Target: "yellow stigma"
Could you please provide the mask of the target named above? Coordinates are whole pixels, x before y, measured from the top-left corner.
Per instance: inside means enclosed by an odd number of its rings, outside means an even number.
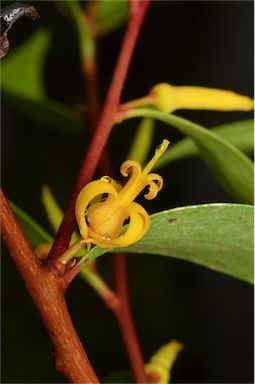
[[[80,233],[83,239],[89,239],[91,243],[104,247],[126,247],[139,240],[145,234],[148,229],[150,221],[150,217],[143,207],[134,201],[134,200],[141,191],[148,186],[150,190],[143,196],[147,199],[154,199],[163,185],[163,181],[162,177],[155,173],[149,173],[152,168],[168,147],[169,141],[165,139],[157,148],[154,155],[147,165],[143,170],[138,162],[133,160],[128,160],[123,163],[120,168],[121,174],[125,177],[129,177],[128,181],[123,187],[114,180],[107,176],[89,183],[81,190],[76,200],[75,211],[77,221]],[[128,222],[127,229],[123,233],[123,225]]]
[[[251,111],[254,107],[254,101],[250,97],[241,95],[234,92],[225,90],[210,88],[190,86],[175,86],[165,83],[160,83],[153,87],[150,93],[154,98],[154,105],[159,109],[165,112],[171,113],[172,112],[179,109],[217,110],[222,111]]]

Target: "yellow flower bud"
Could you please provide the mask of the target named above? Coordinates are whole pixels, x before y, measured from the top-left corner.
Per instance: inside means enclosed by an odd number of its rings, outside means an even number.
[[[170,372],[173,365],[179,353],[183,349],[183,345],[179,342],[173,339],[172,341],[166,344],[159,349],[151,358],[148,364],[145,365],[145,371],[148,376],[149,383],[165,384],[169,383],[170,379]]]
[[[175,86],[165,83],[160,83],[153,87],[150,93],[154,98],[154,106],[163,111],[170,113],[176,110],[181,109],[213,110],[224,111],[251,111],[254,107],[254,101],[250,97],[241,95],[231,91],[211,88],[187,86]]]
[[[34,251],[36,256],[40,259],[43,260],[47,258],[52,245],[47,243],[41,243],[36,247]]]

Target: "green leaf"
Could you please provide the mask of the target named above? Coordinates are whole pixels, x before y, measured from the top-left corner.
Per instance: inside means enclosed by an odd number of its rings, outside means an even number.
[[[87,20],[87,18],[82,7],[77,0],[66,0],[63,2],[61,2],[61,7],[65,8],[69,12],[69,16],[72,16],[76,29],[78,37],[80,49],[83,61],[88,60],[89,63],[91,59],[94,60],[96,48],[92,34],[91,29]]]
[[[122,371],[118,371],[112,372],[105,377],[103,382],[106,383],[112,383],[110,384],[116,383],[120,384],[120,383],[124,384],[125,383],[132,384],[130,383],[135,383],[133,376],[131,372],[132,371],[124,370],[120,370]]]
[[[253,230],[254,210],[252,206],[237,204],[206,204],[200,205],[177,208],[162,212],[152,215],[150,228],[147,234],[138,242],[127,248],[122,250],[126,252],[141,253],[147,253],[159,255],[170,256],[190,261],[194,263],[202,265],[216,271],[222,272],[250,283],[253,283],[253,249],[254,245],[253,234]]]
[[[55,234],[56,233],[57,233],[59,227],[62,221],[64,214],[60,207],[59,206],[55,198],[47,185],[42,186],[42,194],[41,199],[49,222]],[[72,244],[78,240],[79,236],[77,232],[78,231],[74,231],[71,238],[70,244]],[[79,251],[76,255],[84,256],[84,251]]]
[[[248,153],[252,153],[254,146],[254,121],[251,119],[247,120],[244,120],[218,126],[210,129],[210,131],[227,141],[236,147],[243,152]],[[158,162],[156,168],[158,169],[164,166],[169,162],[180,160],[196,156],[199,156],[199,150],[193,140],[189,138],[185,138],[170,147],[170,148],[163,156]]]
[[[4,92],[5,100],[7,100],[12,106],[19,115],[23,116],[29,120],[36,123],[36,127],[47,127],[61,133],[64,133],[70,135],[77,135],[85,131],[83,122],[81,114],[76,111],[69,108],[62,104],[52,100],[46,99],[39,100],[34,100],[29,98],[23,97],[20,95],[11,94]]]
[[[81,114],[57,102],[46,97],[43,82],[43,72],[45,57],[49,46],[50,38],[50,31],[43,29],[39,30],[19,47],[7,56],[2,62],[1,66],[2,72],[1,81],[1,85],[5,99],[13,106],[18,113],[40,126],[48,126],[55,129],[60,132],[77,134],[84,130]]]
[[[243,153],[231,144],[207,129],[185,119],[159,111],[152,109],[140,108],[126,111],[121,120],[136,117],[146,116],[157,119],[176,128],[184,134],[190,137],[195,142],[199,149],[201,156],[211,171],[215,178],[224,189],[239,202],[253,203],[253,199],[254,169],[252,161]],[[168,136],[166,132],[166,138]]]
[[[154,120],[149,118],[143,118],[140,123],[136,133],[130,150],[128,154],[127,159],[130,159],[135,160],[141,163],[142,165],[146,161],[150,147],[152,142],[154,129]]]
[[[173,257],[189,261],[206,267],[213,270],[224,273],[247,282],[253,283],[253,254],[254,244],[253,235],[254,207],[249,205],[233,204],[203,204],[172,209],[157,213],[151,216],[151,224],[148,232],[140,241],[129,247],[121,249],[122,252],[141,253],[146,253]],[[109,251],[114,252],[120,250],[94,247],[87,255],[91,260]]]
[[[63,218],[63,212],[60,208],[55,199],[48,186],[47,185],[43,185],[41,198],[47,217],[50,224],[55,234],[57,232]]]
[[[140,241],[129,247],[121,249],[125,252],[138,253],[147,253],[172,257],[186,260],[229,275],[251,283],[253,282],[253,226],[254,210],[252,206],[236,204],[206,204],[172,209],[155,214],[151,216],[151,224],[148,232]],[[52,243],[53,239],[33,220],[18,207],[12,203],[10,204],[26,236],[34,248],[41,242]],[[113,252],[119,250],[94,247],[87,254],[90,261],[109,251]]]
[[[127,22],[129,12],[128,11],[128,2],[125,0],[118,1],[114,0],[99,0],[95,2],[92,2],[89,7],[90,7],[89,12],[93,18],[99,35],[105,35],[113,31]]]
[[[49,46],[50,38],[50,32],[42,28],[35,33],[20,46],[9,54],[6,59],[3,60],[1,64],[1,79],[2,89],[10,93],[24,97],[35,99],[42,99],[45,95],[43,84],[43,70],[45,57]]]
[[[16,217],[18,222],[22,229],[26,237],[29,241],[32,247],[35,248],[38,244],[43,243],[52,243],[53,241],[52,237],[39,225],[28,215],[22,210],[13,203],[9,202],[10,205]]]

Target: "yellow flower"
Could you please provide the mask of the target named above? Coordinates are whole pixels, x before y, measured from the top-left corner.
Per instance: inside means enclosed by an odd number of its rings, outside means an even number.
[[[175,340],[171,340],[168,344],[163,345],[151,358],[149,362],[145,366],[145,371],[148,377],[149,384],[150,383],[165,384],[169,383],[170,379],[170,372],[173,365],[179,353],[183,349],[183,345],[179,342]]]
[[[123,163],[120,168],[121,175],[130,178],[123,187],[114,180],[107,176],[103,176],[101,179],[90,182],[81,190],[77,198],[75,208],[75,213],[80,233],[83,239],[91,243],[104,247],[125,247],[130,245],[137,241],[145,234],[148,229],[150,221],[150,217],[144,208],[134,201],[138,194],[149,185],[149,192],[143,196],[149,200],[155,198],[158,192],[163,187],[163,182],[162,177],[155,173],[149,173],[156,162],[166,150],[169,144],[168,140],[164,139],[162,143],[157,148],[152,158],[143,170],[137,161],[128,160]],[[128,219],[129,225],[123,234],[123,226]]]
[[[250,97],[241,95],[234,92],[225,90],[210,88],[190,86],[175,86],[165,83],[160,83],[153,87],[150,92],[154,106],[165,112],[171,113],[172,112],[179,109],[200,109],[226,111],[251,111],[254,107],[254,102]]]

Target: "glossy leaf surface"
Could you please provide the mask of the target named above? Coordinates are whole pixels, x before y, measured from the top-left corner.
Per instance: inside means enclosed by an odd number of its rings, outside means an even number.
[[[222,272],[250,283],[253,283],[253,225],[254,211],[252,206],[237,204],[206,204],[200,205],[177,208],[157,213],[151,216],[151,224],[148,232],[140,241],[129,247],[121,249],[125,252],[140,253],[148,253],[152,254],[173,257],[185,260],[204,266],[215,271]],[[34,248],[37,245],[41,242],[52,242],[52,238],[36,223],[27,215],[21,210],[12,204],[12,207],[25,234]],[[94,259],[105,253],[113,250],[95,247],[88,253],[89,259]]]
[[[254,146],[254,121],[251,119],[247,120],[239,121],[211,128],[210,127],[210,132],[214,133],[236,147],[243,152],[248,153],[252,153]],[[164,166],[170,162],[184,159],[196,156],[199,156],[199,150],[193,140],[189,138],[184,138],[170,147],[170,148],[158,162],[156,168],[160,168]]]
[[[237,202],[253,203],[254,191],[253,193],[254,181],[254,169],[252,161],[243,153],[227,141],[211,132],[207,129],[199,125],[187,120],[174,115],[170,115],[153,109],[145,109],[141,108],[132,110],[126,112],[122,119],[145,116],[154,118],[174,127],[194,141],[199,149],[199,153],[218,182]],[[170,139],[166,130],[165,137]]]
[[[180,258],[232,276],[251,283],[253,282],[253,225],[254,211],[252,206],[237,204],[205,204],[178,208],[160,212],[151,216],[151,224],[148,232],[140,241],[129,247],[121,249],[125,252],[140,253],[147,253]],[[99,256],[105,250],[95,247],[89,252],[92,258]]]

